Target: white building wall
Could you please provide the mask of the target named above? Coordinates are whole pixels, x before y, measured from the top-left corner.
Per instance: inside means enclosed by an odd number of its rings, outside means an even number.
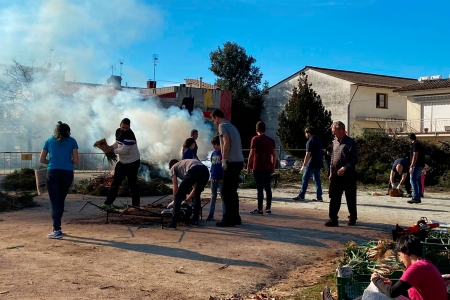
[[[325,109],[331,110],[333,121],[342,121],[345,125],[347,122],[347,108],[350,97],[350,82],[309,69],[304,72],[308,75],[308,82],[312,83],[312,87],[321,98]],[[266,134],[275,139],[277,148],[281,144],[276,134],[278,128],[278,116],[286,104],[290,99],[292,95],[292,89],[298,85],[299,73],[272,87],[269,91],[269,94],[264,97],[265,105],[262,114],[262,119],[266,124]],[[304,128],[299,128],[299,134],[302,134]]]
[[[392,88],[383,88],[359,86],[353,85],[351,89],[351,97],[353,97],[350,106],[350,125],[351,123],[350,131],[352,136],[356,136],[360,134],[364,128],[385,128],[385,123],[381,121],[364,121],[364,118],[368,117],[372,118],[389,119],[407,119],[407,100],[405,96],[401,96],[397,93],[394,93]],[[383,94],[387,94],[387,108],[376,108],[376,97],[377,93]]]

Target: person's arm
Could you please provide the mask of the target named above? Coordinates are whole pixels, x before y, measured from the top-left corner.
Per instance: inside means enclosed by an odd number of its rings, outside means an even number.
[[[133,143],[129,145],[128,145],[124,143],[122,147],[120,148],[116,147],[115,149],[114,147],[114,153],[119,154],[126,154],[130,151],[131,147],[135,144],[135,142]]]
[[[307,152],[304,159],[302,167],[306,167],[306,165],[307,165],[309,161],[311,156],[311,152]]]
[[[350,149],[347,157],[347,161],[345,166],[346,170],[350,168],[355,169],[356,165],[358,161],[358,153],[356,141],[352,140]]]
[[[399,185],[399,186],[404,184],[406,180],[408,173],[402,173],[402,177],[400,182]]]
[[[276,150],[274,147],[272,155],[273,168],[274,168],[275,170],[277,161],[276,154]]]
[[[392,171],[391,169],[390,176],[390,183],[393,188],[394,186],[394,181],[395,175],[395,171]]]
[[[251,148],[250,151],[247,164],[247,173],[250,174],[250,166],[254,165],[253,164],[254,154],[254,149],[256,148]]]
[[[175,196],[175,195],[178,190],[178,180],[176,175],[174,175],[176,174],[172,175],[173,192],[173,196]]]
[[[48,164],[47,156],[48,152],[47,150],[42,150],[40,156],[40,163],[44,164]]]
[[[382,277],[372,275],[372,281],[374,284],[382,293],[391,298],[395,298],[401,296],[401,295],[406,296],[408,295],[408,291],[412,286],[408,283],[404,281],[400,280],[399,280],[393,285],[389,285],[384,282]]]
[[[195,193],[195,189],[197,184],[196,182],[193,186],[191,191],[187,198],[185,200],[187,201],[193,199]]]
[[[222,156],[222,160],[227,160],[230,149],[230,142],[229,135],[225,133],[223,134],[222,135],[223,143]]]
[[[77,164],[79,161],[78,149],[74,148],[73,150],[72,148],[72,164]]]

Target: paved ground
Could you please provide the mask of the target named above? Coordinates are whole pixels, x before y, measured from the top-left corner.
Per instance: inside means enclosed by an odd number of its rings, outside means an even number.
[[[342,221],[338,228],[328,228],[323,225],[327,218],[328,203],[304,202],[294,202],[290,199],[298,193],[296,188],[279,188],[274,191],[273,215],[255,216],[247,214],[256,207],[255,190],[240,190],[242,225],[235,228],[216,228],[213,222],[202,222],[199,228],[181,227],[176,231],[164,231],[156,224],[148,223],[132,224],[113,217],[113,223],[105,224],[105,215],[92,205],[78,212],[88,199],[100,204],[105,199],[96,197],[79,195],[69,195],[63,220],[63,229],[66,234],[63,240],[49,240],[44,237],[51,229],[50,207],[47,194],[36,199],[42,206],[17,212],[0,213],[0,299],[207,299],[211,296],[222,297],[236,293],[253,293],[264,287],[276,287],[270,291],[277,295],[288,295],[315,282],[319,276],[331,271],[336,265],[336,259],[341,253],[342,245],[350,239],[358,242],[389,237],[389,233],[395,224],[411,225],[424,216],[430,219],[449,221],[450,194],[427,194],[420,205],[406,204],[406,198],[391,198],[387,196],[372,196],[366,191],[358,191],[358,205],[359,215],[358,226],[346,227],[347,208],[344,200],[340,215]],[[157,197],[147,197],[142,199],[143,204],[152,202]],[[215,207],[220,216],[221,202]],[[313,193],[308,193],[307,200],[315,197]],[[278,288],[282,282],[290,282],[282,288]],[[122,198],[117,201],[126,202],[130,199]],[[311,272],[306,274],[304,268],[310,268]]]

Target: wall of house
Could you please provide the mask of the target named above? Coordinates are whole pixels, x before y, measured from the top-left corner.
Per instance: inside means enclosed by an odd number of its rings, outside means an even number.
[[[305,70],[308,77],[308,82],[312,83],[312,87],[321,98],[324,106],[327,110],[331,110],[333,121],[342,121],[345,125],[347,122],[347,105],[349,100],[350,86],[349,82],[312,70]],[[292,89],[298,85],[299,73],[288,78],[284,81],[271,88],[268,95],[264,96],[264,108],[262,112],[262,119],[266,124],[267,129],[266,134],[275,139],[277,147],[279,147],[280,142],[276,134],[278,127],[278,116],[292,95]],[[299,132],[303,130],[299,128]]]
[[[353,96],[350,106],[350,135],[355,136],[361,134],[362,130],[366,128],[375,129],[385,128],[386,123],[381,121],[368,121],[363,119],[368,117],[372,118],[387,119],[407,119],[407,100],[405,96],[401,96],[397,93],[394,93],[392,89],[360,86],[352,85],[351,88],[350,98]],[[376,94],[378,93],[387,94],[387,108],[376,108]]]

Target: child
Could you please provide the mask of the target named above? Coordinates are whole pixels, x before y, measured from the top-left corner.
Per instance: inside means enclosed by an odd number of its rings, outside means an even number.
[[[433,168],[429,167],[426,163],[425,166],[423,170],[422,171],[420,181],[421,179],[421,197],[423,197],[424,193],[424,188],[425,176],[428,170],[429,171]]]
[[[194,159],[195,157],[195,155],[193,149],[195,148],[196,144],[194,139],[193,138],[189,138],[185,140],[185,141],[182,148],[182,160],[187,159]]]
[[[210,170],[211,174],[210,179],[211,177],[211,202],[209,214],[206,221],[210,221],[214,220],[214,215],[215,207],[217,196],[217,191],[219,189],[222,202],[223,215],[225,212],[225,205],[224,205],[222,192],[223,180],[224,171],[222,167],[222,156],[220,148],[220,143],[219,136],[216,136],[210,141],[213,146],[214,150],[212,153],[210,158],[211,162],[211,168]]]

